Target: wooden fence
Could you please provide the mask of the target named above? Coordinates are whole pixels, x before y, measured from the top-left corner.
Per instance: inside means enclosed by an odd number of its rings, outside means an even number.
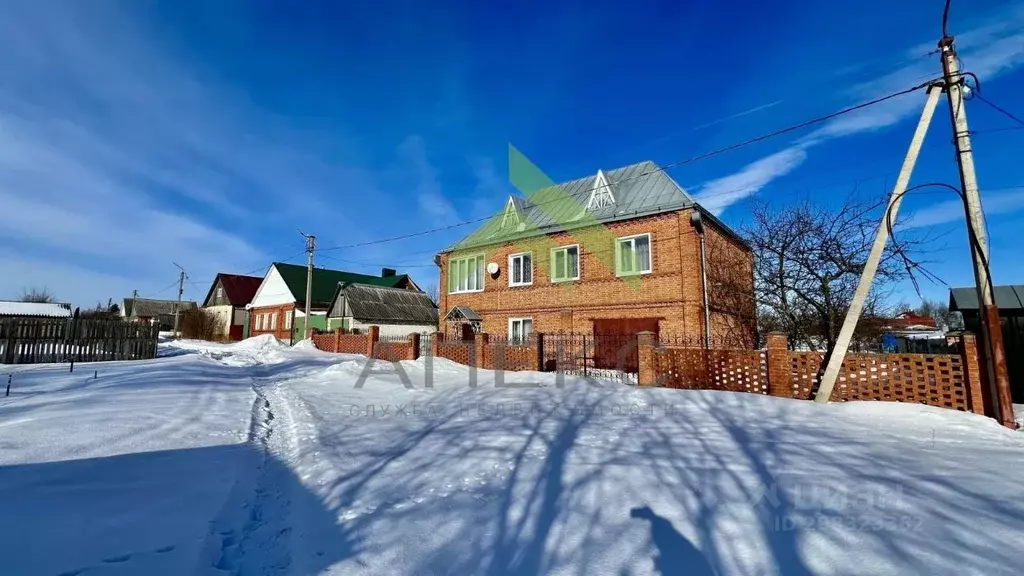
[[[81,362],[150,359],[156,357],[159,326],[113,320],[62,318],[0,318],[0,364],[22,364],[64,362]]]

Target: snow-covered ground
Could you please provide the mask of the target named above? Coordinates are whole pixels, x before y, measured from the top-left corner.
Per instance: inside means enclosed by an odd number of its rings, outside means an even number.
[[[149,361],[67,365],[0,367],[0,374],[14,372],[12,395],[0,403],[0,574],[98,575],[267,574],[868,574],[1020,574],[1024,559],[1024,434],[1011,432],[983,417],[921,406],[879,403],[828,405],[734,393],[639,389],[612,383],[568,379],[560,385],[552,374],[513,373],[497,388],[494,373],[480,370],[473,388],[467,368],[435,358],[432,388],[425,388],[425,361],[365,365],[363,357],[322,353],[303,343],[290,349],[266,337],[229,345],[179,341],[162,344],[162,357]]]

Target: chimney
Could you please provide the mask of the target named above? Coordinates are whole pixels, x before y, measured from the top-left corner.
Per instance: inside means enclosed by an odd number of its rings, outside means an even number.
[[[381,276],[382,278],[393,277],[396,275],[396,271],[394,269],[388,268],[382,268]]]

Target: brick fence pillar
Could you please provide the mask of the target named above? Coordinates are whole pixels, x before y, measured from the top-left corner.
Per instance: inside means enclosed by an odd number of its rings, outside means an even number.
[[[340,349],[340,345],[342,333],[342,328],[338,327],[335,331],[334,346],[333,352],[337,353]]]
[[[409,343],[410,349],[406,359],[411,360],[415,360],[419,357],[420,345],[420,333],[410,333],[409,336]]]
[[[653,386],[657,384],[657,375],[655,372],[655,350],[656,338],[654,333],[649,331],[638,332],[637,338],[638,346],[638,386]]]
[[[476,334],[473,342],[475,351],[474,353],[475,359],[475,366],[478,368],[485,368],[485,348],[489,341],[489,335],[486,333],[481,332],[481,333]]]
[[[369,326],[367,331],[366,354],[371,359],[374,355],[374,351],[376,344],[379,339],[379,326],[373,325],[375,326]]]
[[[985,414],[985,399],[983,395],[983,382],[980,362],[975,335],[969,332],[963,332],[958,345],[959,351],[961,357],[966,390],[972,412],[979,414]]]
[[[770,396],[793,398],[791,379],[791,368],[787,335],[781,332],[772,332],[767,335],[767,350],[766,354],[768,378],[768,392]]]
[[[444,341],[445,333],[441,331],[438,331],[434,333],[431,344],[431,352],[430,352],[433,357],[438,357],[439,347],[440,342]]]

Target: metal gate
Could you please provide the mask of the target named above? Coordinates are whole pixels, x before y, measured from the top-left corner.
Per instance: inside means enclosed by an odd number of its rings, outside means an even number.
[[[624,333],[579,334],[574,333],[545,334],[544,343],[544,358],[545,370],[558,371],[569,375],[617,380],[629,384],[636,384],[639,364],[637,334]]]

